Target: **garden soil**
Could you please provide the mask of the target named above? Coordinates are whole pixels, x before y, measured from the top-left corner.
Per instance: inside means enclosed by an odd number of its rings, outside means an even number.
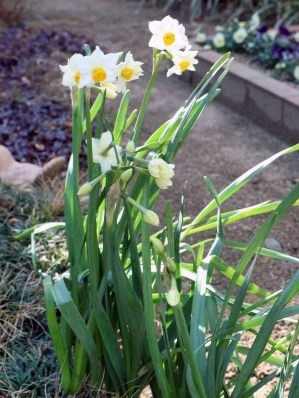
[[[266,131],[215,101],[207,108],[185,144],[175,160],[175,175],[173,187],[162,194],[156,208],[162,215],[165,200],[170,199],[174,204],[175,211],[178,211],[179,201],[186,180],[187,182],[185,213],[194,217],[210,199],[209,193],[203,182],[203,176],[208,175],[214,183],[217,189],[220,190],[247,170],[287,146],[284,142],[271,135],[271,131]],[[45,0],[37,3],[28,22],[34,28],[46,27],[59,30],[64,29],[89,38],[109,52],[124,51],[132,51],[136,60],[144,62],[145,77],[131,84],[132,98],[132,108],[140,103],[151,68],[151,50],[147,46],[150,36],[148,29],[148,20],[160,19],[164,16],[161,9],[141,5],[142,1],[108,0]],[[256,204],[268,200],[279,200],[284,197],[299,179],[299,164],[298,153],[282,158],[271,165],[247,187],[226,204],[223,210],[230,210]],[[191,87],[177,77],[166,78],[166,65],[153,92],[153,99],[142,132],[141,142],[147,137],[164,121],[173,115],[190,93]],[[299,255],[299,213],[296,209],[274,230],[268,243],[269,247],[281,250],[291,255]],[[273,291],[282,287],[296,270],[295,265],[260,259],[254,274],[254,281],[266,288]],[[248,242],[265,217],[259,217],[224,229],[226,238]],[[45,87],[50,96],[67,99],[67,89],[61,87],[59,83],[61,78],[57,65],[53,65],[49,73],[50,79]],[[273,335],[278,338],[286,335],[291,327],[289,323],[280,323]],[[226,257],[233,266],[237,262],[238,256],[229,252]],[[220,275],[214,282],[220,290],[226,286]],[[260,378],[269,373],[269,367],[264,366],[256,376]],[[111,104],[109,113],[113,116],[114,108]],[[247,343],[251,344],[251,336],[247,336]],[[267,396],[265,389],[260,397]],[[194,241],[202,237],[192,237]]]

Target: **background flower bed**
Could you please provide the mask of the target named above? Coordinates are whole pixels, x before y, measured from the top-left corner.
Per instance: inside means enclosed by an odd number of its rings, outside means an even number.
[[[293,32],[285,26],[281,25],[277,28],[270,28],[265,24],[261,22],[258,14],[253,14],[252,18],[248,21],[244,22],[236,19],[224,26],[216,26],[214,36],[208,38],[204,32],[198,32],[196,40],[207,49],[213,49],[219,52],[231,51],[234,53],[246,54],[250,56],[251,62],[256,64],[265,69],[270,70],[272,76],[279,79],[289,81],[295,84],[299,84],[299,32],[295,31]]]

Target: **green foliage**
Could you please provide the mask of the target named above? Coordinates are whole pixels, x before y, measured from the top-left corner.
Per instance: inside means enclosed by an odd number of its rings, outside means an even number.
[[[268,362],[275,365],[273,377],[280,377],[273,389],[273,395],[282,390],[287,379],[297,372],[298,355],[293,353],[298,329],[283,343],[270,337],[278,320],[299,314],[299,306],[290,304],[299,291],[299,272],[294,274],[283,290],[271,294],[251,281],[252,274],[259,261],[259,255],[299,263],[296,258],[264,248],[265,238],[293,207],[299,204],[299,184],[295,185],[282,201],[264,203],[223,213],[222,205],[235,195],[276,159],[299,150],[299,144],[278,153],[249,170],[218,193],[211,180],[204,178],[212,199],[190,223],[184,216],[184,194],[182,198],[179,215],[174,217],[171,204],[166,203],[166,226],[152,234],[164,244],[165,250],[156,253],[151,242],[151,233],[149,223],[158,224],[152,209],[160,191],[148,171],[149,151],[154,150],[161,160],[171,162],[206,107],[215,97],[231,63],[230,53],[226,53],[218,60],[177,113],[154,132],[140,148],[121,151],[121,162],[100,177],[100,168],[92,162],[92,137],[101,137],[106,128],[105,111],[105,92],[100,92],[91,106],[89,89],[73,90],[73,155],[70,161],[66,180],[65,197],[65,222],[70,264],[70,276],[62,275],[58,282],[49,276],[44,279],[45,300],[48,325],[59,363],[63,389],[70,394],[76,394],[87,381],[110,392],[129,397],[137,396],[149,384],[155,397],[249,397],[263,386],[264,380],[252,385],[251,375],[260,362]],[[226,226],[260,214],[269,215],[249,242],[231,242],[225,239]],[[130,137],[136,146],[163,54],[154,52],[153,71]],[[79,152],[84,130],[86,132],[88,169],[88,211],[82,211],[79,195]],[[122,142],[128,122],[129,91],[123,95],[114,126],[114,140],[112,147]],[[227,247],[243,252],[237,264],[230,264],[222,258],[222,250]],[[224,295],[213,286],[214,275],[220,271],[228,279],[229,287]],[[239,341],[245,332],[256,336],[252,347],[244,347]],[[119,180],[126,169],[133,169],[130,183]],[[238,370],[232,378],[226,379],[229,364],[235,365]],[[295,378],[292,383],[290,398],[294,398],[298,387]],[[200,233],[207,230],[213,231],[213,238],[207,240]],[[253,302],[248,301],[249,293],[255,297]],[[90,123],[93,118],[97,122],[95,127]],[[34,239],[42,230],[35,230]],[[56,228],[62,225],[48,225]]]

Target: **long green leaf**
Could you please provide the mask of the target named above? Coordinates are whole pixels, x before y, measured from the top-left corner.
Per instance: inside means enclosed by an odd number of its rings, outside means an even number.
[[[127,110],[129,105],[130,99],[130,90],[126,90],[126,91],[122,98],[118,111],[116,118],[114,127],[113,132],[114,142],[115,140],[116,146],[120,144],[122,132],[123,132],[125,127]]]
[[[63,279],[61,279],[52,286],[52,292],[54,300],[62,315],[71,328],[74,333],[80,341],[83,346],[88,354],[91,368],[93,381],[96,383],[99,382],[102,375],[102,369],[99,360],[99,358],[94,340],[84,320],[81,315],[68,290]]]
[[[149,226],[143,219],[142,224],[142,249],[143,271],[143,289],[144,309],[144,313],[147,337],[148,345],[152,361],[160,391],[161,397],[166,398],[170,398],[170,392],[168,382],[165,375],[163,367],[163,362],[160,353],[155,332],[154,316],[152,298],[151,275],[150,248],[150,243]],[[143,198],[143,206],[148,209],[149,203],[149,199],[148,182],[144,185]]]
[[[61,369],[62,385],[64,391],[68,391],[69,389],[71,379],[69,358],[68,357],[68,353],[69,347],[65,347],[61,335],[59,327],[57,318],[55,305],[51,290],[52,284],[51,278],[49,275],[44,278],[43,283],[44,288],[45,302],[47,321],[50,333],[53,343],[59,364]]]

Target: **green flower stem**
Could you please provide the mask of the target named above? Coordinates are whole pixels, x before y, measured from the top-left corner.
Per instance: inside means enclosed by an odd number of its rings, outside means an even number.
[[[146,209],[136,201],[127,195],[125,194],[123,194],[124,198],[129,202],[143,213],[147,210],[148,209]]]
[[[157,79],[161,63],[164,57],[164,53],[160,53],[153,57],[154,58],[152,74],[147,86],[141,105],[132,134],[132,140],[135,144],[136,143],[139,137],[141,130],[142,125],[148,106],[152,91]]]
[[[135,157],[128,155],[130,156],[125,157],[130,161],[132,161],[140,164],[141,165],[148,167],[149,161],[147,161],[143,159],[139,159]]]

